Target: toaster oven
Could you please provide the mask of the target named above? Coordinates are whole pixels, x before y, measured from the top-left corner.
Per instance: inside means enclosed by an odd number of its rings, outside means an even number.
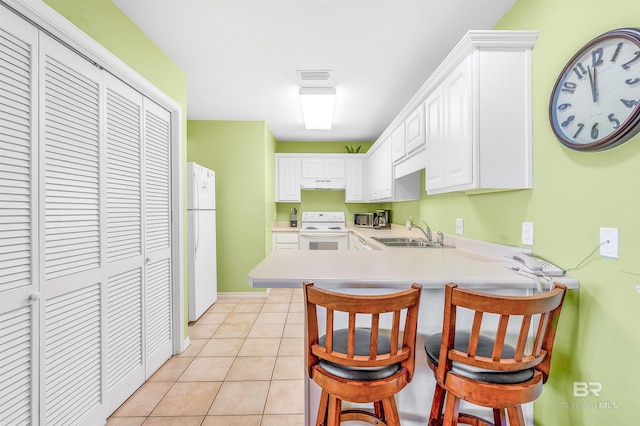
[[[354,226],[358,227],[362,227],[373,228],[374,224],[374,214],[372,213],[354,213]]]

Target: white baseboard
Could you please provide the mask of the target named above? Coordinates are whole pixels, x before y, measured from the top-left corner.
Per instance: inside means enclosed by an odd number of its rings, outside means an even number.
[[[239,298],[267,298],[272,289],[268,287],[265,292],[218,292],[218,299]]]
[[[179,353],[173,355],[178,355],[185,351],[190,345],[190,337],[188,336],[187,335],[183,341],[183,344],[181,348]]]

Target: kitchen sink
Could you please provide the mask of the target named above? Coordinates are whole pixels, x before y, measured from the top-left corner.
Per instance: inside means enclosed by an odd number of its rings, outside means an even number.
[[[430,242],[425,238],[401,237],[371,237],[375,240],[387,246],[394,247],[409,247],[432,248],[452,248],[452,246],[437,244],[439,243]]]

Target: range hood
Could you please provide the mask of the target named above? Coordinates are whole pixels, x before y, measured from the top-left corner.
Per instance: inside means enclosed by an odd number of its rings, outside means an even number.
[[[311,179],[307,178],[301,180],[301,190],[345,190],[346,182],[344,178],[320,179]]]

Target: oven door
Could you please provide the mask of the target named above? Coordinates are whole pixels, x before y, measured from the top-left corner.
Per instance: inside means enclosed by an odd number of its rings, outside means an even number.
[[[302,232],[301,230],[299,240],[300,250],[348,250],[348,232]]]

